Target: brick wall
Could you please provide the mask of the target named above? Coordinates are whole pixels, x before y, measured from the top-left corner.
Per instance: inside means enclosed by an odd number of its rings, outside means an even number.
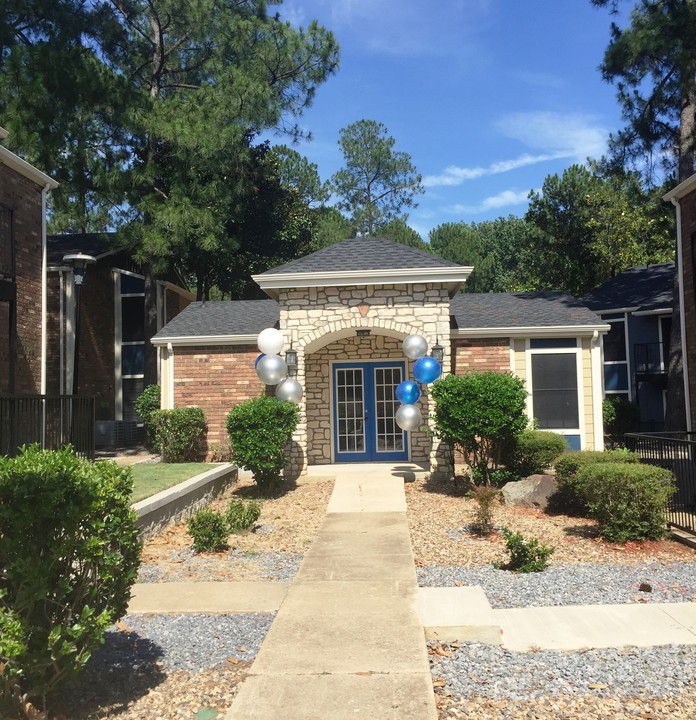
[[[227,414],[236,404],[258,396],[264,392],[265,386],[256,376],[255,361],[259,354],[257,346],[208,346],[204,347],[178,347],[174,349],[174,407],[201,406],[206,414],[208,429],[207,438],[208,454],[218,445],[227,441],[225,423]]]
[[[510,372],[510,338],[480,338],[471,340],[461,339],[453,340],[451,345],[452,349],[453,367],[452,373],[461,375],[470,370],[483,371]]]
[[[41,187],[0,162],[0,203],[13,209],[16,251],[17,329],[15,368],[15,393],[36,393],[40,391],[41,357],[41,292],[42,288],[41,265],[42,216]],[[7,303],[0,303],[4,307],[0,319],[0,343],[6,348],[8,343]],[[0,358],[0,389],[5,390],[7,385],[8,359],[6,353],[4,361]]]

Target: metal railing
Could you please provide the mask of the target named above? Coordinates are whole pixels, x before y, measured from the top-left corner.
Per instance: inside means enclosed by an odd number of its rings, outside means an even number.
[[[661,433],[629,433],[625,435],[627,448],[638,454],[642,462],[659,466],[670,470],[675,477],[677,489],[668,504],[667,513],[669,524],[677,528],[696,535],[696,433],[674,432],[663,432]]]
[[[95,427],[94,398],[77,396],[14,395],[0,395],[0,455],[16,456],[22,446],[37,443],[44,449],[59,449],[70,443],[76,454],[90,460],[95,458]]]
[[[659,375],[665,373],[667,368],[667,360],[664,354],[665,348],[664,343],[658,342],[652,343],[638,343],[634,345],[634,371],[636,375]]]

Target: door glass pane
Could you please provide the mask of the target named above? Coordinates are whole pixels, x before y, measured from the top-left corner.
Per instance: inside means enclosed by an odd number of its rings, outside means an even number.
[[[402,372],[400,367],[392,368],[374,368],[375,386],[376,446],[377,452],[386,452],[403,451],[405,444],[403,432],[396,423],[394,417],[399,404],[395,397],[395,389],[402,379]]]
[[[340,369],[336,370],[336,390],[338,450],[340,452],[365,452],[364,424],[363,381],[362,369]]]
[[[579,428],[579,422],[576,354],[544,354],[532,355],[533,413],[540,429],[552,429]]]

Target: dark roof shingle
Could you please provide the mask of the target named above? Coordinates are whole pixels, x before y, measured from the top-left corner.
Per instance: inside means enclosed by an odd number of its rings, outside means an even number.
[[[633,267],[619,274],[583,297],[583,302],[594,311],[609,310],[623,308],[637,308],[641,310],[649,310],[661,308],[671,308],[673,303],[674,262],[643,266]]]
[[[384,238],[358,237],[345,240],[266,271],[262,276],[292,273],[333,272],[350,272],[363,270],[416,269],[439,267],[460,267],[459,265],[422,251]]]
[[[529,292],[527,293],[466,293],[457,295],[451,299],[451,324],[453,329],[464,328],[486,329],[491,328],[544,327],[602,325],[601,319],[581,302],[569,294],[560,292]]]
[[[170,339],[189,337],[256,335],[266,328],[275,326],[279,320],[279,306],[273,299],[262,299],[262,300],[194,302],[189,305],[154,336],[154,340],[165,338]]]

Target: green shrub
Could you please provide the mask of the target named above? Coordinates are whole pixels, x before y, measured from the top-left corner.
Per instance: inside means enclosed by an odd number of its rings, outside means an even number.
[[[555,548],[543,545],[538,539],[534,537],[527,539],[519,532],[513,532],[507,528],[502,528],[501,531],[505,540],[507,550],[509,554],[509,559],[508,563],[494,562],[494,568],[523,573],[543,571],[548,565],[548,559],[554,553]]]
[[[606,442],[610,448],[620,448],[625,446],[624,437],[626,433],[637,432],[640,428],[640,413],[638,405],[621,396],[607,397],[603,402],[603,423]]]
[[[476,503],[477,507],[474,519],[473,528],[476,533],[482,535],[487,535],[493,530],[493,508],[495,503],[500,501],[500,492],[496,487],[488,486],[475,486],[471,492],[471,496]]]
[[[594,465],[586,465],[578,470],[577,484],[584,497],[591,516],[599,522],[599,530],[602,537],[613,542],[625,542],[629,540],[658,539],[664,536],[667,528],[665,510],[669,499],[675,490],[673,475],[666,469],[650,465],[618,463],[603,463]]]
[[[94,649],[102,643],[105,629],[125,613],[132,585],[136,577],[141,549],[135,515],[130,507],[132,481],[129,470],[110,462],[92,463],[74,456],[70,447],[60,451],[43,451],[33,445],[14,459],[0,457],[0,714],[21,711],[27,702],[44,707],[47,693],[84,666]]]
[[[226,518],[220,513],[205,509],[198,511],[187,519],[187,532],[192,537],[194,549],[198,552],[213,552],[227,548],[227,539],[230,532]]]
[[[164,461],[173,463],[199,460],[202,442],[206,431],[206,421],[203,409],[198,407],[187,407],[168,410],[157,410],[151,413],[150,417],[155,439],[155,443]]]
[[[586,515],[588,511],[585,499],[578,485],[578,473],[581,468],[589,465],[601,463],[623,463],[636,464],[640,462],[639,456],[626,450],[594,451],[577,451],[565,453],[555,463],[557,491],[550,500],[551,509],[572,514]]]
[[[151,416],[153,412],[160,409],[161,390],[159,385],[154,384],[146,387],[136,400],[134,406],[136,413],[143,421],[148,446],[154,446],[155,442],[155,438],[151,420]]]
[[[238,404],[228,414],[226,423],[234,460],[241,466],[252,472],[255,481],[263,493],[269,493],[280,480],[280,475],[287,462],[286,447],[296,427],[298,419],[298,409],[295,404],[270,397],[263,396]]]
[[[554,432],[534,430],[525,430],[511,443],[505,447],[502,457],[503,464],[518,477],[528,477],[529,475],[542,473],[546,469],[552,466],[555,460],[567,450],[568,446],[564,437]]]
[[[460,450],[467,458],[471,468],[479,471],[486,485],[490,483],[489,473],[499,465],[502,449],[524,430],[528,422],[525,412],[527,394],[521,379],[509,373],[492,372],[472,372],[462,376],[450,375],[434,383],[432,393],[435,403],[435,434],[451,446]]]
[[[226,519],[230,532],[239,532],[247,530],[253,526],[260,516],[261,512],[261,504],[253,500],[245,501],[240,498],[233,498],[229,504],[226,513]]]

